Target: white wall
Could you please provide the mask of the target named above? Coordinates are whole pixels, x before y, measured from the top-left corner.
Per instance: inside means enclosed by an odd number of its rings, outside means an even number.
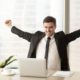
[[[72,32],[76,30],[80,29],[80,0],[70,0],[70,23],[69,32]],[[69,54],[70,58],[70,62],[71,70],[78,71],[80,71],[80,38],[77,39],[69,44],[70,45]]]

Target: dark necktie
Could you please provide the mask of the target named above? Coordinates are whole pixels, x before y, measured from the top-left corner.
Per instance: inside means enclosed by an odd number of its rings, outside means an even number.
[[[45,54],[46,64],[46,69],[47,67],[48,62],[47,64],[48,61],[48,57],[49,47],[50,39],[52,38],[48,37],[47,39],[46,46]]]

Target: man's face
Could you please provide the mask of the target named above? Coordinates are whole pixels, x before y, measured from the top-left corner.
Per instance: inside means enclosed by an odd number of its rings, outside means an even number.
[[[45,34],[49,37],[53,35],[55,33],[56,25],[55,26],[53,22],[44,22],[43,25],[45,30]]]

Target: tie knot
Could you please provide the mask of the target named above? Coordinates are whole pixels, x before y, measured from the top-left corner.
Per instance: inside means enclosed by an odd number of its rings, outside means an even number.
[[[46,39],[50,40],[52,38],[49,37]]]

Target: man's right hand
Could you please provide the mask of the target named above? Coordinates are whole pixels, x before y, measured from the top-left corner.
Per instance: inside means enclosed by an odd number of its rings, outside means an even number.
[[[11,27],[12,25],[12,21],[10,20],[6,20],[5,23],[6,26]]]

